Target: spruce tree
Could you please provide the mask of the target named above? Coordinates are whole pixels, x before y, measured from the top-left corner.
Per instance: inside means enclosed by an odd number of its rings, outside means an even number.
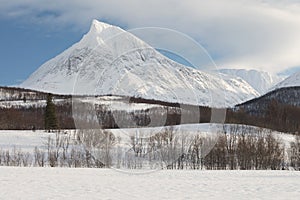
[[[52,100],[52,94],[49,93],[47,97],[47,103],[45,113],[45,130],[51,131],[49,130],[54,130],[58,129],[58,122],[57,122],[55,106]]]

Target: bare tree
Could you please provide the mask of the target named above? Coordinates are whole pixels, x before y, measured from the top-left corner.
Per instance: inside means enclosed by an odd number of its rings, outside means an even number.
[[[38,147],[35,147],[34,152],[34,160],[35,166],[44,167],[45,165],[45,152],[41,151]]]
[[[300,136],[296,136],[295,141],[291,143],[290,161],[291,168],[292,166],[295,170],[299,170],[300,172]]]

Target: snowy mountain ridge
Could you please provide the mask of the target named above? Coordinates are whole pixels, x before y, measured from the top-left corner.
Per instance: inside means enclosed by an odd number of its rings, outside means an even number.
[[[247,70],[249,69],[220,69],[219,71],[222,73],[242,78],[244,80],[250,85],[261,95],[265,94],[271,88],[284,79],[284,77],[278,75],[263,71],[253,69]]]
[[[173,61],[159,53],[153,48],[138,38],[118,27],[107,24],[94,20],[88,33],[78,42],[54,58],[45,63],[38,69],[25,81],[19,87],[60,94],[99,95],[120,95],[138,97],[163,101],[208,106],[223,107],[232,106],[259,95],[259,93],[243,80],[231,76],[208,73],[184,66]]]
[[[271,88],[271,90],[279,89],[280,88],[295,87],[300,86],[300,71],[296,72],[282,81],[278,83],[278,84]]]

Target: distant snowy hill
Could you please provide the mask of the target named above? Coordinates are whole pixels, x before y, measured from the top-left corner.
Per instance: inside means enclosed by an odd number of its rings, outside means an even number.
[[[230,75],[239,77],[246,81],[247,83],[253,87],[256,91],[262,95],[266,93],[269,89],[284,79],[283,76],[281,76],[273,74],[268,73],[268,72],[257,70],[251,69],[253,70],[241,69],[220,69],[219,71],[222,73]]]
[[[296,87],[300,86],[300,71],[297,72],[288,77],[284,80],[279,83],[272,88],[272,90],[282,88],[292,87]]]
[[[299,70],[300,72],[300,66],[295,66],[297,67],[292,67],[284,70],[278,73],[279,76],[287,77],[293,75],[293,74],[298,72]]]
[[[78,42],[59,55],[45,63],[26,80],[19,86],[22,87],[59,94],[102,95],[109,94],[131,96],[170,102],[176,102],[196,105],[213,106],[221,107],[234,105],[250,99],[260,94],[246,82],[238,78],[222,75],[208,73],[184,66],[173,61],[158,52],[140,39],[118,27],[107,24],[94,20],[88,33]]]

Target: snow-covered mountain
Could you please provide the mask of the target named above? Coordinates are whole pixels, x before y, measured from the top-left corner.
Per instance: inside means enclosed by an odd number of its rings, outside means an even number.
[[[200,105],[221,107],[234,105],[260,95],[257,91],[251,87],[248,83],[241,79],[225,75],[212,74],[184,66],[173,61],[159,53],[153,48],[138,38],[118,27],[107,24],[94,20],[88,33],[78,42],[54,58],[45,63],[26,80],[19,86],[21,87],[60,94],[101,95],[112,94],[139,97],[164,101]]]
[[[230,75],[239,77],[246,81],[249,85],[251,85],[256,91],[262,95],[264,94],[271,88],[284,79],[284,77],[279,75],[273,74],[263,71],[251,69],[252,70],[242,69],[220,69],[219,71],[222,73]]]
[[[281,76],[285,77],[286,78],[289,76],[293,75],[293,74],[298,72],[299,70],[300,72],[300,66],[295,66],[297,67],[292,67],[279,72],[278,75]]]
[[[285,79],[284,80],[280,82],[272,88],[272,90],[282,88],[291,87],[295,87],[300,86],[300,71],[299,71],[295,73]]]

